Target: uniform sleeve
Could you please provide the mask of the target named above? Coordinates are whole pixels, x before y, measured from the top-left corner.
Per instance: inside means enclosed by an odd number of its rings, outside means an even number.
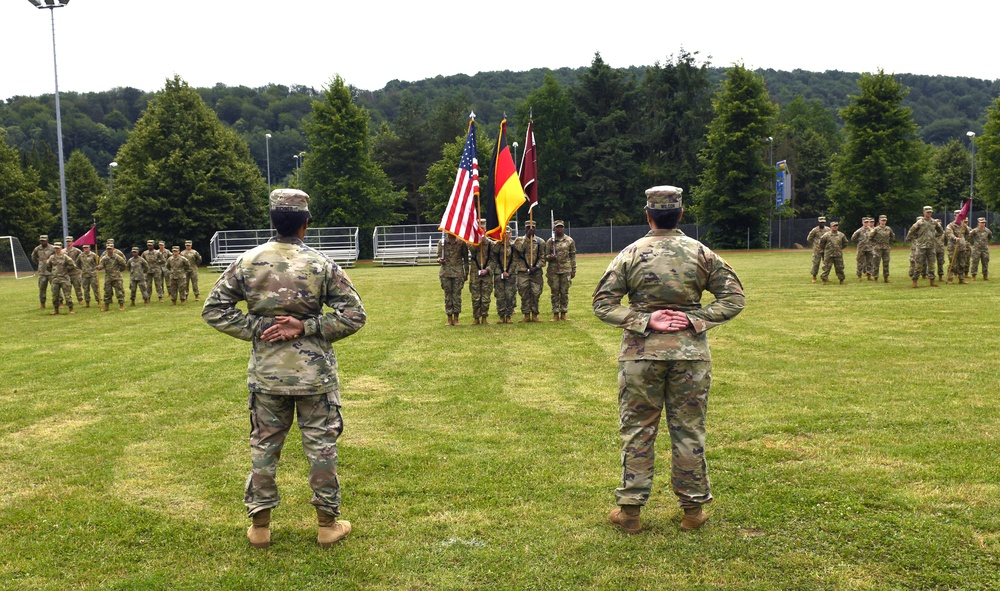
[[[625,278],[626,272],[624,261],[619,254],[611,263],[594,291],[592,305],[595,316],[607,324],[639,334],[649,336],[648,324],[651,313],[639,312],[621,304],[621,300],[628,292]]]
[[[202,263],[202,258],[200,254],[196,250],[195,252],[195,259],[194,266],[196,267]]]
[[[245,300],[245,287],[240,268],[241,258],[233,263],[229,267],[220,277],[206,299],[202,311],[202,317],[206,323],[223,333],[245,341],[251,341],[274,323],[272,318],[248,314],[244,314],[236,305],[239,301]]]
[[[304,319],[304,336],[320,335],[326,341],[333,342],[354,334],[363,327],[366,322],[366,314],[359,296],[350,280],[340,267],[334,264],[328,274],[325,290],[324,304],[331,310],[320,316]]]
[[[745,297],[741,283],[736,273],[723,259],[713,254],[710,260],[711,268],[706,289],[716,297],[715,301],[708,305],[699,309],[687,312],[688,317],[696,334],[701,333],[727,322],[739,314],[745,306]]]
[[[576,270],[576,250],[575,241],[570,241],[569,248],[569,259],[572,273],[575,274]]]
[[[468,276],[470,271],[470,252],[467,244],[463,242],[460,249],[463,268],[463,276]]]

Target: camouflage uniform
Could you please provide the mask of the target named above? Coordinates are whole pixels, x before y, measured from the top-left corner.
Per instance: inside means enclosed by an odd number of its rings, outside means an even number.
[[[922,217],[912,225],[908,233],[907,238],[912,241],[914,252],[913,257],[914,263],[911,269],[910,276],[915,286],[923,269],[927,273],[932,284],[934,284],[934,273],[933,264],[935,257],[935,250],[939,242],[938,237],[943,236],[943,230],[939,222],[932,218],[928,219]],[[939,265],[943,264],[939,261]]]
[[[680,230],[653,230],[620,252],[607,268],[593,294],[594,315],[606,323],[623,329],[618,368],[618,380],[622,473],[621,486],[614,491],[618,506],[644,505],[650,496],[654,472],[655,444],[661,416],[666,409],[672,456],[671,484],[682,508],[697,507],[712,500],[705,456],[705,417],[711,377],[711,358],[706,331],[735,317],[746,304],[739,278],[723,259],[696,240],[685,236]],[[653,312],[666,309],[685,312],[690,326],[675,332],[653,332],[648,324]],[[715,300],[702,308],[701,297],[705,289],[715,295]],[[620,303],[627,295],[629,307]]]
[[[812,229],[807,236],[807,241],[812,247],[813,254],[812,258],[811,275],[815,281],[823,258],[823,250],[820,241],[825,234],[829,232],[829,227],[825,226],[825,217],[819,219],[820,224]]]
[[[72,271],[70,275],[71,283],[76,294],[77,301],[82,303],[83,299],[81,279],[81,272],[79,268],[82,251],[78,248],[74,246],[69,246],[63,250],[72,259],[77,268]],[[72,244],[73,240],[73,236],[67,236],[66,241],[67,244]]]
[[[179,247],[173,246],[171,255],[166,262],[165,270],[168,282],[167,288],[172,303],[176,303],[179,295],[181,303],[185,303],[188,295],[187,278],[190,266],[188,259],[180,255]]]
[[[71,313],[74,307],[71,284],[71,274],[78,268],[72,259],[60,247],[54,254],[50,256],[44,264],[45,269],[50,278],[51,283],[52,301],[55,314],[62,304],[63,295]]]
[[[438,242],[437,249],[437,257],[441,266],[439,270],[439,279],[441,287],[444,292],[444,301],[446,313],[449,317],[449,325],[453,316],[458,316],[462,310],[462,291],[464,287],[465,279],[469,273],[469,249],[466,243],[449,234],[448,237]]]
[[[47,235],[41,235],[40,240],[45,242],[45,244],[40,244],[34,248],[31,254],[31,259],[35,264],[38,271],[39,300],[42,308],[46,304],[47,292],[49,281],[49,273],[45,270],[47,259],[54,254],[54,249],[51,244],[47,244]]]
[[[969,268],[971,231],[965,223],[957,224],[951,221],[945,229],[945,240],[950,256],[950,262],[947,275],[948,282],[952,281],[953,275],[957,275],[960,283],[964,283],[965,278],[968,274]]]
[[[862,227],[858,229],[852,234],[851,241],[857,243],[856,256],[856,272],[859,279],[865,274],[871,280],[872,270],[872,264],[874,256],[874,248],[871,239],[872,228],[867,225],[867,217]]]
[[[493,277],[497,312],[502,322],[506,322],[512,315],[516,307],[517,281],[512,235],[508,233],[503,244],[496,242],[491,246],[491,253],[490,266]]]
[[[120,251],[112,250],[113,244],[108,246],[110,247],[100,259],[99,268],[105,270],[105,279],[104,296],[103,301],[105,306],[109,306],[113,298],[113,291],[116,296],[120,307],[124,305],[125,294],[122,281],[122,272],[127,266],[126,260]]]
[[[469,245],[471,266],[470,264],[469,282],[474,322],[479,321],[485,323],[489,314],[493,285],[490,265],[492,245],[494,241],[484,236],[480,245]],[[486,271],[481,276],[480,271]]]
[[[82,252],[79,262],[79,266],[81,273],[81,281],[84,298],[88,308],[92,292],[93,294],[95,303],[100,303],[101,299],[98,287],[98,273],[99,259],[96,253],[92,252]]]
[[[168,281],[167,265],[166,264],[172,253],[165,249],[165,245],[162,241],[157,244],[157,252],[160,256],[159,263],[159,270],[154,272],[154,280],[159,300],[161,301],[166,290],[165,285]]]
[[[190,248],[192,241],[185,241],[185,249],[181,251],[181,255],[188,260],[190,266],[186,276],[185,293],[189,283],[194,296],[194,300],[198,300],[200,296],[200,291],[198,283],[199,279],[198,274],[198,267],[202,261],[202,257],[197,251]]]
[[[872,268],[873,274],[876,280],[878,279],[881,265],[884,279],[888,282],[890,265],[891,243],[896,238],[892,229],[887,225],[879,225],[872,229],[871,237],[871,241],[873,245],[873,255]],[[880,216],[880,222],[884,217]]]
[[[337,469],[337,440],[343,430],[337,361],[332,343],[357,332],[366,322],[366,314],[360,299],[347,275],[336,264],[294,236],[279,236],[243,254],[221,276],[205,301],[202,316],[209,325],[233,337],[253,342],[248,371],[252,469],[246,483],[245,500],[248,516],[277,506],[280,500],[275,478],[282,447],[297,412],[303,448],[310,465],[309,483],[315,495],[310,502],[327,515],[338,515],[341,498]],[[287,315],[300,319],[305,327],[300,337],[284,341],[270,342],[260,339],[265,330],[275,323],[274,317]],[[271,197],[273,211],[276,196],[291,194],[305,196],[301,191],[275,190]],[[246,315],[235,305],[240,301],[247,301]]]
[[[142,253],[142,258],[146,260],[150,271],[146,275],[146,290],[151,298],[155,286],[159,298],[162,302],[163,292],[163,270],[162,266],[165,261],[163,253],[154,247],[154,242],[150,240],[147,243],[147,250]]]
[[[989,245],[992,239],[992,232],[985,224],[985,218],[980,218],[978,227],[970,231],[970,240],[972,245],[971,254],[971,275],[974,280],[976,276],[981,261],[982,264],[983,278],[988,279],[988,267],[990,258]]]
[[[534,235],[529,238],[528,236],[521,236],[516,239],[513,246],[515,255],[515,268],[517,275],[517,286],[521,302],[521,313],[537,322],[537,316],[540,312],[539,303],[544,284],[542,270],[545,264],[546,244],[540,237]]]
[[[554,234],[546,243],[546,248],[549,264],[546,272],[550,293],[550,297],[553,314],[565,315],[568,311],[568,297],[571,284],[576,272],[576,248],[574,240],[565,234],[557,240]],[[561,222],[557,220],[554,225],[561,226]]]
[[[147,275],[150,271],[149,265],[146,259],[141,256],[137,248],[132,250],[132,256],[128,259],[128,263],[130,278],[130,296],[131,304],[135,305],[136,292],[138,287],[144,303],[148,303],[150,298],[150,292],[147,286]]]
[[[836,274],[841,283],[845,280],[843,253],[842,250],[849,244],[846,236],[832,223],[830,231],[821,238],[820,243],[823,248],[824,263],[821,278],[824,283],[828,281],[831,266],[835,268]]]
[[[937,263],[937,271],[938,279],[943,279],[944,275],[945,261],[945,253],[946,249],[943,225],[940,220],[935,219],[934,221],[941,230],[941,231],[937,236],[935,247],[935,255]],[[933,273],[933,262],[932,260],[927,269],[928,273]]]

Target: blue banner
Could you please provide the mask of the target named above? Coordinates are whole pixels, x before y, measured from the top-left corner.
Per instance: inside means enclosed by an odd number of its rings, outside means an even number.
[[[776,163],[776,180],[775,205],[778,209],[782,208],[785,203],[790,200],[791,190],[791,175],[787,168],[787,162],[783,160]]]

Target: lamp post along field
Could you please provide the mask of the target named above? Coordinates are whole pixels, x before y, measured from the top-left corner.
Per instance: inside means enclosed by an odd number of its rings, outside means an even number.
[[[61,209],[63,237],[69,235],[68,226],[66,191],[63,146],[61,124],[61,114],[56,53],[54,14],[54,9],[66,6],[70,0],[27,0],[38,9],[49,9],[51,22],[53,46],[53,60],[55,80],[55,105],[57,129],[58,162],[59,166]]]
[[[971,154],[970,186],[969,200],[973,199],[974,183],[975,157],[975,141],[976,133],[972,131],[968,131],[967,134],[970,140]]]
[[[117,162],[112,161],[108,166],[109,172],[110,190],[112,199],[114,199],[113,173],[114,168],[118,166]]]
[[[267,180],[268,190],[268,194],[270,194],[271,190],[270,165],[269,167],[269,139],[272,137],[270,133],[266,133],[265,136],[266,152]]]

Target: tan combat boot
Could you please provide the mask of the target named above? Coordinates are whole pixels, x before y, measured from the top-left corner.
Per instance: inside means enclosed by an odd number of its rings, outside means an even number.
[[[527,314],[523,314],[523,318],[518,322],[520,323],[526,323],[531,321],[530,318],[530,314],[525,313]]]
[[[883,280],[885,284],[886,283],[889,283],[890,281],[888,277],[889,276],[885,276]]]
[[[90,300],[86,301],[85,306],[86,308],[90,308],[90,301],[88,301]]]
[[[53,311],[48,314],[50,315],[59,315],[59,307],[58,305],[54,305],[53,307]]]
[[[867,272],[866,277],[868,281],[872,281],[873,279],[873,278],[871,274],[872,273],[868,273]]]
[[[329,548],[335,543],[344,538],[351,532],[351,526],[350,522],[342,520],[338,520],[336,516],[328,514],[317,508],[318,527],[318,532],[317,541],[322,548]]]
[[[451,315],[447,315],[446,327],[447,326],[451,326],[452,324],[452,319]]]
[[[564,313],[563,311],[561,314],[560,312],[560,319],[561,321],[565,321],[567,320],[565,311]]]
[[[43,301],[40,305],[39,309],[45,309],[46,307],[46,305]]]
[[[103,304],[102,307],[102,312],[108,312],[109,310],[109,304]]]
[[[917,288],[918,286],[918,280],[916,279],[912,279],[912,288]]]
[[[861,282],[862,280],[862,276],[860,275],[858,275],[858,281]]]
[[[959,284],[966,284],[966,282],[963,277],[959,277]]]
[[[536,313],[532,313],[531,316],[530,322],[536,322],[534,323],[540,322],[538,318],[538,314]]]
[[[938,287],[938,285],[933,277],[931,277],[930,280],[930,286],[933,287]]]
[[[703,510],[701,506],[693,508],[688,508],[684,509],[684,515],[680,526],[682,530],[691,530],[700,528],[708,519],[708,515]]]
[[[974,275],[973,274],[970,278],[970,280],[974,282],[976,280],[976,276]]]
[[[131,300],[130,305],[131,307],[135,307],[135,299]]]
[[[260,549],[269,547],[270,543],[270,532],[269,528],[271,509],[265,509],[255,513],[252,517],[252,524],[247,531],[247,536],[252,547]]]
[[[610,523],[627,533],[634,534],[641,531],[641,526],[640,515],[641,507],[636,505],[631,506],[622,506],[611,511],[609,518]]]
[[[983,277],[983,281],[989,281],[988,276],[987,277],[984,273]]]
[[[816,275],[812,275],[812,283],[816,283],[817,281],[817,277]]]
[[[124,311],[125,308],[123,303],[120,303],[119,305],[119,309],[120,311]]]
[[[559,314],[557,313],[553,313],[553,318],[549,321],[552,322],[558,322],[559,320]]]
[[[480,321],[478,317],[474,317],[473,325],[479,325],[480,323]]]

